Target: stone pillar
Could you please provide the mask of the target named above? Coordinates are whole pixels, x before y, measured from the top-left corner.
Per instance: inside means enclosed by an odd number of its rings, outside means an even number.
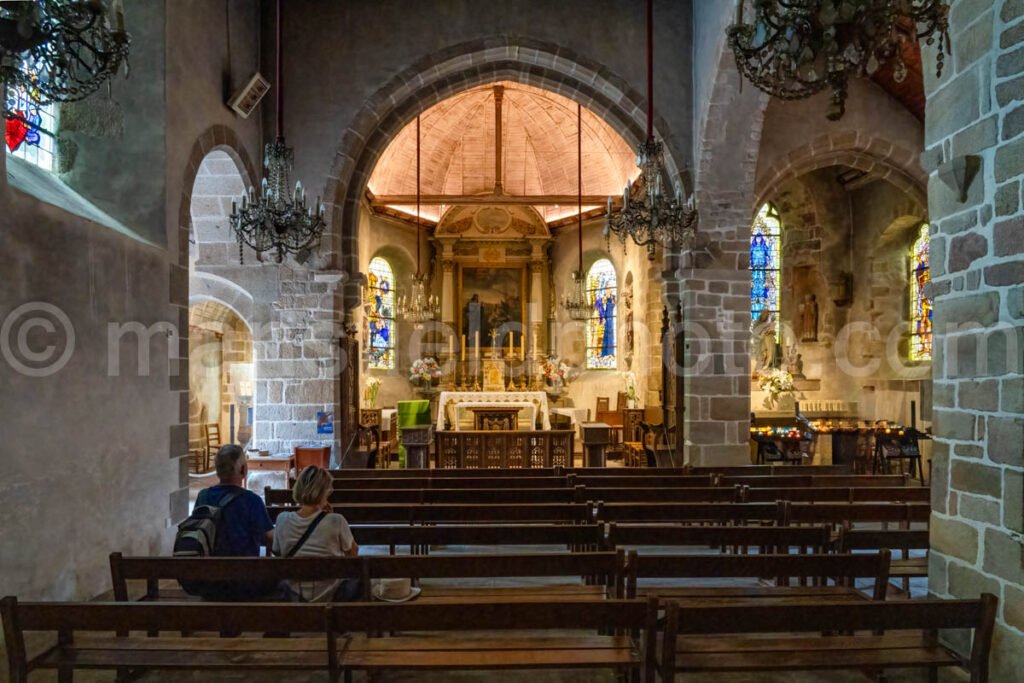
[[[1022,559],[1024,524],[1024,379],[1022,375],[1024,340],[1024,136],[1024,3],[1019,0],[953,3],[950,19],[953,58],[946,58],[942,79],[935,79],[936,51],[924,49],[927,105],[924,163],[930,175],[928,193],[931,228],[931,294],[933,301],[933,415],[932,506],[929,592],[940,597],[976,597],[980,591],[995,593],[1000,602],[990,673],[992,680],[1017,680],[1024,665],[1024,570]],[[961,201],[961,185],[953,171],[960,165],[978,168]]]
[[[441,312],[442,322],[454,328],[456,319],[456,295],[454,279],[454,269],[455,263],[450,254],[451,247],[446,245],[442,261],[442,292],[441,296],[442,308]]]
[[[524,321],[524,334],[529,335],[530,331],[534,329],[536,324],[543,322],[545,311],[543,278],[547,271],[547,262],[544,257],[541,245],[535,243],[529,269],[530,273],[530,281],[529,304],[527,314],[527,321]],[[545,343],[543,335],[539,335],[537,341],[542,347]]]

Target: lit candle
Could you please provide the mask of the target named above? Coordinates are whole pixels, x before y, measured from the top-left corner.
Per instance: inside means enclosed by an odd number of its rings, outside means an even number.
[[[454,358],[454,345],[455,343],[454,336],[450,336],[448,340],[449,342],[449,349],[448,351],[449,359]]]
[[[466,337],[464,333],[461,338],[461,360],[464,362],[466,359]]]
[[[526,356],[526,337],[525,333],[521,333],[521,359],[525,360]]]
[[[510,359],[513,355],[513,335],[510,331],[508,341],[508,352]]]
[[[475,354],[478,361],[480,358],[480,333],[478,329],[475,333],[474,348],[475,346]]]

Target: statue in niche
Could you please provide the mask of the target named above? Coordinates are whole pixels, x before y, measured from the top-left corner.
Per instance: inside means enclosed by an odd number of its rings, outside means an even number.
[[[818,306],[815,294],[809,293],[804,296],[804,300],[800,307],[800,341],[818,341]]]
[[[756,369],[760,371],[766,370],[776,367],[777,356],[774,318],[769,310],[761,309],[753,329],[753,346],[756,350]]]
[[[798,348],[795,343],[791,343],[786,350],[783,365],[784,369],[794,378],[799,379],[804,379],[802,354],[798,353]]]

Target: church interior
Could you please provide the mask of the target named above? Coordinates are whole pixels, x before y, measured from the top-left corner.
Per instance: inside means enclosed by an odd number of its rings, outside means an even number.
[[[0,406],[4,407],[0,511],[1,681],[519,681],[1021,681],[1024,662],[1024,2],[1017,0],[520,0],[487,4],[453,0],[0,0],[0,65],[5,133],[0,178]],[[240,514],[237,497],[265,524],[246,553],[224,550]],[[299,582],[336,591],[310,600]],[[255,598],[235,586],[273,585]]]

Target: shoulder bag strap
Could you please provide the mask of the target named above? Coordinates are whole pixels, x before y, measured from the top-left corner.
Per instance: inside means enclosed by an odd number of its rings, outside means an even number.
[[[298,541],[288,552],[285,556],[287,559],[293,557],[309,538],[323,519],[327,516],[328,512],[321,512],[313,521]]]

